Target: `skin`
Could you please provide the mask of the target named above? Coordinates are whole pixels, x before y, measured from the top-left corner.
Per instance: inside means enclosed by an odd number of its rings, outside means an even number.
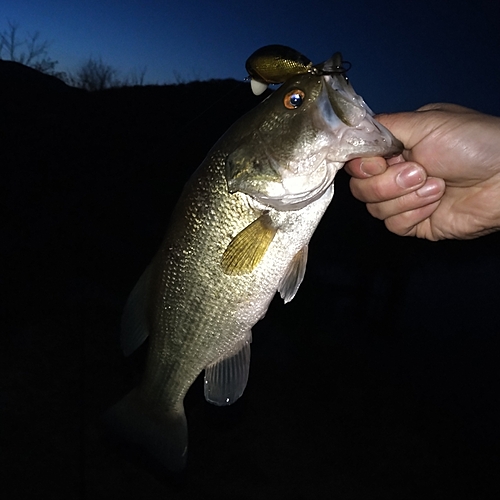
[[[354,196],[366,204],[370,214],[383,221],[389,230],[401,236],[414,236],[434,241],[445,239],[473,239],[500,229],[500,118],[488,115],[457,105],[440,103],[427,105],[413,112],[377,115],[376,119],[389,129],[406,147],[401,155],[387,160],[383,158],[357,158],[347,163],[345,168],[351,176],[350,187]]]

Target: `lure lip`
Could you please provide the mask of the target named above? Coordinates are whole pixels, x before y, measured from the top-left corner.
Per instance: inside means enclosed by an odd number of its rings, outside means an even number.
[[[252,91],[257,96],[262,94],[268,88],[268,84],[260,81],[254,78],[250,78],[250,83]]]

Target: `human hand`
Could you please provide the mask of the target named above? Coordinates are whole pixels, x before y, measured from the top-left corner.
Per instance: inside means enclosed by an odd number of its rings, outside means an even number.
[[[403,236],[415,236],[431,240],[450,239],[472,239],[500,229],[500,118],[484,114],[454,104],[429,104],[413,112],[379,115],[375,117],[406,145],[402,155],[388,160],[381,158],[354,159],[346,164],[346,170],[351,176],[350,187],[354,196],[367,204],[368,211],[375,217],[385,221],[386,226],[390,231]]]

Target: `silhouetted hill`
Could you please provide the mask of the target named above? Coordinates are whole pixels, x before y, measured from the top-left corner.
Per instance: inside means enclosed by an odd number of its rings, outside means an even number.
[[[11,90],[18,93],[29,92],[39,94],[49,92],[69,92],[77,90],[67,85],[60,79],[14,61],[4,60],[0,60],[0,87],[4,90]]]
[[[292,304],[285,306],[277,299],[253,332],[251,380],[243,398],[230,408],[216,408],[204,403],[202,386],[196,382],[186,399],[190,436],[189,467],[185,478],[175,482],[151,471],[140,459],[130,462],[104,443],[98,427],[101,413],[130,389],[141,370],[142,354],[125,361],[118,346],[120,316],[127,296],[161,241],[170,213],[186,180],[230,124],[259,102],[245,83],[229,80],[113,89],[92,93],[75,89],[30,69],[0,61],[0,122],[2,309],[0,344],[0,460],[4,491],[16,491],[16,498],[35,498],[44,490],[53,498],[244,499],[332,498],[395,499],[453,497],[487,498],[498,485],[499,401],[498,396],[499,310],[497,303],[500,266],[498,234],[472,241],[432,243],[393,236],[350,195],[346,174],[339,173],[334,201],[311,242],[307,276]]]

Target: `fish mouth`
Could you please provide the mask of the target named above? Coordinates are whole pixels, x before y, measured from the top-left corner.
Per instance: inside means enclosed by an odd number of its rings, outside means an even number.
[[[304,75],[297,80],[299,86],[313,82],[316,93],[311,105],[303,110],[309,114],[297,114],[302,120],[293,132],[293,147],[285,148],[279,140],[277,148],[259,128],[253,132],[250,140],[242,144],[229,154],[226,163],[226,179],[230,193],[242,192],[263,205],[282,211],[298,210],[319,199],[332,186],[336,174],[345,162],[357,157],[369,157],[376,156],[391,157],[402,152],[404,146],[385,127],[374,119],[372,111],[355,91],[343,73]]]
[[[385,127],[374,118],[374,114],[362,97],[355,92],[351,84],[343,74],[323,75],[324,86],[322,90],[320,118],[336,138],[336,145],[331,150],[328,159],[332,161],[340,161],[345,162],[357,157],[363,157],[380,156],[388,158],[401,153],[404,148],[403,144]]]
[[[371,157],[378,156],[388,158],[401,154],[404,148],[403,144],[396,138],[392,134],[388,129],[374,119],[370,114],[363,121],[360,128],[346,129],[342,132],[342,147],[337,150],[327,158],[333,161],[341,161],[345,162],[358,157]]]
[[[385,127],[373,117],[374,113],[365,102],[355,91],[343,74],[322,75],[324,84],[318,102],[318,107],[313,119],[318,132],[314,149],[300,161],[289,160],[285,166],[281,164],[266,147],[266,155],[274,171],[278,173],[280,181],[268,186],[265,193],[254,193],[254,197],[259,201],[280,210],[298,210],[321,197],[333,182],[336,174],[346,161],[359,157],[367,157],[380,156],[388,158],[401,153],[404,148],[402,143]]]

